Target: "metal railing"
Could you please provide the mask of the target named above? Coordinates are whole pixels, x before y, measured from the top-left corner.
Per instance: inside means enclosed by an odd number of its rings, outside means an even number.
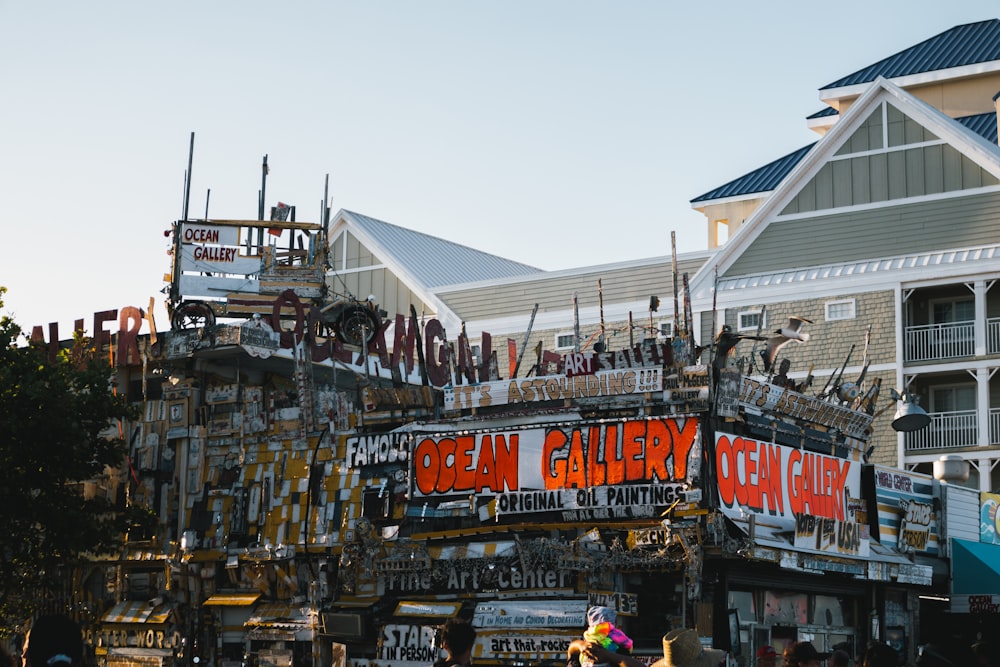
[[[951,449],[978,446],[978,412],[974,410],[942,413],[929,413],[931,420],[930,425],[923,429],[905,434],[905,448],[907,452],[932,449]],[[1000,434],[1000,410],[991,409],[989,413],[991,440],[997,443],[997,438],[994,433]]]
[[[987,353],[992,354],[1000,353],[1000,318],[989,318],[987,321]]]
[[[905,361],[912,362],[972,356],[975,350],[974,321],[959,322],[924,325],[906,327],[904,334],[905,338]],[[1000,329],[998,329],[997,335],[1000,346]]]

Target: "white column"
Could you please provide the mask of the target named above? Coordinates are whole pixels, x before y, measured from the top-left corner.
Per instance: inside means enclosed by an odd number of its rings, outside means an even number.
[[[980,368],[975,371],[975,376],[977,384],[977,421],[978,427],[977,444],[984,446],[990,444],[990,412],[989,389],[989,381],[992,374],[988,369]]]
[[[987,294],[986,284],[984,280],[976,280],[973,288],[974,296],[975,318],[974,330],[975,354],[978,357],[984,356],[987,352],[987,302],[986,298]]]

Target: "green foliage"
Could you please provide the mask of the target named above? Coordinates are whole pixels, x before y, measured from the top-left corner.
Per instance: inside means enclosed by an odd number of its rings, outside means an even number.
[[[78,337],[74,350],[63,350],[52,363],[45,350],[24,341],[21,329],[6,315],[0,317],[0,527],[0,636],[8,633],[11,622],[25,619],[43,603],[65,588],[69,573],[85,554],[113,553],[118,550],[134,516],[123,505],[100,494],[84,500],[84,482],[106,480],[108,472],[121,470],[128,449],[116,426],[130,413],[125,398],[115,395],[112,385],[113,371],[99,355],[81,354],[88,341]],[[0,311],[6,289],[0,286]]]

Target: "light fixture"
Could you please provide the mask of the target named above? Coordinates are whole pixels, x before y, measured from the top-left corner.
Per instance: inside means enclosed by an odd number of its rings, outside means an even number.
[[[911,432],[919,430],[929,425],[932,421],[930,416],[918,404],[918,397],[914,394],[906,392],[900,394],[894,388],[891,392],[892,399],[898,401],[899,405],[894,415],[891,425],[894,430],[901,432]]]

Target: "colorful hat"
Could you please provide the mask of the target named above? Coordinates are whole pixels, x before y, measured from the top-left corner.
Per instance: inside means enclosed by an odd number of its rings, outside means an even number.
[[[773,646],[769,645],[764,645],[757,650],[756,656],[758,659],[777,658],[777,654],[776,650]]]
[[[588,609],[587,614],[587,620],[588,626],[594,626],[605,622],[614,624],[616,620],[617,615],[616,611],[604,606],[593,606]]]

